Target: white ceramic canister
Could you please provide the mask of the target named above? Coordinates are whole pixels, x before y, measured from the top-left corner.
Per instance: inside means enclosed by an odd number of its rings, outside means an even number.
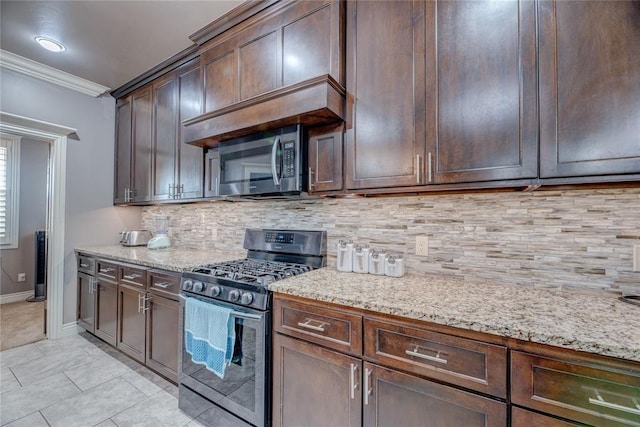
[[[404,274],[404,258],[400,255],[392,255],[390,254],[385,257],[384,266],[385,275],[392,277],[402,277]]]
[[[351,272],[353,267],[353,261],[352,257],[353,251],[353,242],[340,240],[337,245],[337,270],[345,272]]]
[[[359,273],[369,273],[369,249],[361,247],[361,246],[356,244],[353,248],[353,263],[352,267],[354,272]]]
[[[369,254],[369,274],[380,275],[385,275],[384,262],[386,255],[384,252],[379,252],[374,249],[370,249]]]

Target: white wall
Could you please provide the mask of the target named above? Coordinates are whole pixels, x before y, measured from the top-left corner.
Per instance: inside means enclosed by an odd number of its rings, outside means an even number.
[[[68,139],[67,170],[65,242],[64,308],[63,323],[75,321],[77,292],[76,283],[76,260],[74,248],[80,246],[104,244],[117,244],[119,240],[118,231],[140,228],[140,209],[133,207],[113,207],[114,138],[115,118],[115,100],[109,96],[95,98],[27,76],[0,68],[0,110],[6,112],[77,129],[79,141]]]
[[[49,144],[45,142],[23,138],[20,142],[20,179],[19,222],[19,239],[18,248],[0,250],[2,261],[2,277],[0,281],[0,294],[4,295],[8,294],[33,290],[35,277],[34,232],[45,229],[46,218],[47,169],[49,158]],[[18,273],[26,272],[26,281],[18,282]]]

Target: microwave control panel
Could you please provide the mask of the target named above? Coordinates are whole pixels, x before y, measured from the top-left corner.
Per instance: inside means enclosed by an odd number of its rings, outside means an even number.
[[[296,160],[295,145],[295,141],[284,141],[283,145],[284,149],[283,154],[283,166],[282,177],[285,178],[294,177],[296,174]]]

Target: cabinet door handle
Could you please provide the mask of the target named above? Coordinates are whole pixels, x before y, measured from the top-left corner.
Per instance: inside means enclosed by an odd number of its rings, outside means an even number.
[[[629,413],[637,415],[640,415],[640,403],[634,400],[633,399],[636,408],[629,407],[621,405],[615,403],[607,402],[596,390],[596,398],[589,398],[588,402],[592,404],[611,409]]]
[[[416,183],[419,184],[421,183],[421,155],[417,154],[419,155],[416,155]]]
[[[430,151],[428,154],[428,165],[427,178],[429,183],[431,183],[433,181],[432,172],[432,154]]]
[[[370,388],[370,379],[372,371],[367,368],[365,368],[364,383],[364,405],[368,405],[369,403],[369,397],[372,393],[372,388]]]
[[[356,364],[352,363],[350,365],[350,397],[352,400],[355,399],[355,393],[359,385],[359,384],[356,380],[356,376],[357,370],[358,368]]]
[[[98,272],[103,273],[109,273],[115,271],[115,269],[110,267],[102,269]]]
[[[313,179],[314,173],[311,167],[309,167],[308,170],[308,175],[309,189],[313,189],[315,186]]]
[[[297,326],[304,328],[320,332],[325,332],[325,330],[324,326],[330,326],[330,324],[325,322],[317,321],[316,322],[320,323],[319,327],[310,323],[315,321],[309,318],[308,317],[304,323],[300,322],[298,322]]]
[[[85,263],[80,263],[80,267],[85,268],[89,267],[89,264]]]
[[[151,296],[144,296],[143,294],[142,299],[143,303],[143,307],[142,311],[143,313],[149,310],[150,308],[150,307],[147,303],[152,299]]]
[[[129,280],[133,280],[142,276],[142,275],[137,273],[133,273],[129,275],[124,275],[123,278]]]
[[[151,285],[154,287],[158,287],[164,289],[165,289],[171,286],[171,283],[169,282],[158,282]]]
[[[179,188],[178,197],[180,199],[182,198],[182,194],[184,191],[184,184],[180,184]]]
[[[436,353],[436,356],[426,355],[417,351],[422,347],[415,345],[415,349],[411,350],[405,350],[405,354],[415,357],[443,364],[447,364],[449,362],[445,359],[440,357],[441,352],[436,350],[424,349]]]

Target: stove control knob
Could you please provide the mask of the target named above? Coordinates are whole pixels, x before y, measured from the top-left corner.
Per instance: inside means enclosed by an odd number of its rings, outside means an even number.
[[[194,292],[202,292],[206,287],[206,285],[201,282],[197,281],[193,284],[193,288]]]
[[[220,295],[221,294],[221,290],[220,286],[216,285],[213,285],[210,290],[211,296],[216,297]]]
[[[185,290],[190,290],[193,288],[193,284],[192,280],[185,280],[182,285],[182,288]]]
[[[233,302],[237,302],[240,296],[240,295],[239,291],[234,289],[229,292],[229,300]]]
[[[252,294],[248,292],[243,292],[240,298],[240,303],[244,305],[248,305],[252,303],[254,298]]]

